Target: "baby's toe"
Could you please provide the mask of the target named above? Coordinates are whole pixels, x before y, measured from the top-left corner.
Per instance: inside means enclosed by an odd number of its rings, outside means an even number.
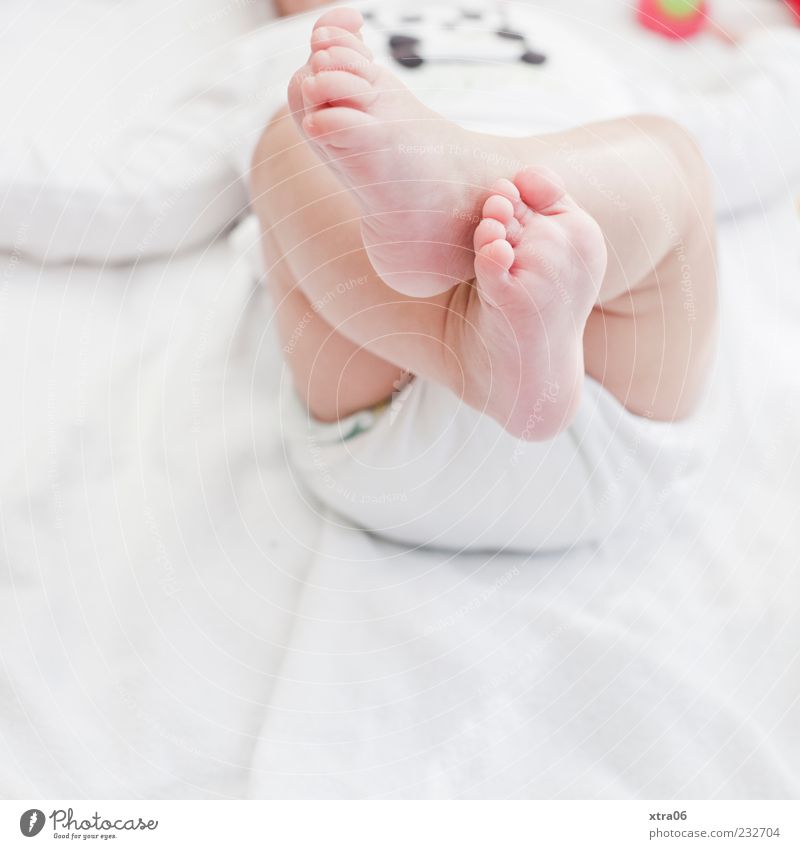
[[[356,51],[367,58],[372,59],[372,53],[359,36],[342,27],[324,26],[313,30],[311,37],[311,52],[334,47],[345,47]]]
[[[313,72],[330,71],[336,70],[349,72],[372,82],[376,80],[378,73],[378,69],[375,63],[358,51],[348,47],[333,46],[333,47],[319,50],[312,54],[309,64]]]
[[[475,229],[473,240],[474,248],[476,253],[494,241],[505,239],[506,235],[506,227],[502,222],[494,218],[488,217],[482,219]]]
[[[483,213],[486,219],[493,219],[503,224],[505,230],[503,237],[515,245],[519,242],[522,232],[522,222],[529,213],[529,209],[521,199],[513,201],[504,195],[491,195],[484,205]]]
[[[520,200],[520,193],[516,185],[511,181],[504,178],[499,178],[494,184],[492,188],[492,193],[503,196],[507,198],[514,203]]]
[[[499,194],[492,194],[486,201],[483,207],[482,214],[484,219],[493,219],[505,225],[510,224],[514,217],[514,206],[511,200],[506,196]]]
[[[347,7],[338,7],[326,12],[318,18],[314,26],[315,29],[322,27],[333,26],[348,30],[355,34],[360,32],[360,30],[363,25],[363,18],[360,12],[354,9]]]
[[[544,214],[550,214],[564,210],[564,204],[567,198],[565,186],[559,175],[550,169],[528,167],[521,172],[514,178],[522,199],[531,209]]]
[[[514,262],[514,251],[511,245],[504,239],[498,239],[487,244],[475,254],[475,272],[479,290],[492,304],[497,305],[503,302],[510,279],[509,270]]]
[[[504,270],[510,269],[514,262],[515,256],[514,250],[510,243],[504,239],[499,239],[486,246],[485,250],[480,253],[493,263],[496,268]]]
[[[367,80],[345,71],[330,71],[317,74],[305,80],[302,84],[303,103],[306,109],[315,109],[325,105],[346,106],[356,109],[366,109],[372,104],[377,96],[377,92]]]
[[[306,115],[302,123],[302,129],[308,137],[330,149],[330,155],[352,153],[364,145],[364,130],[375,125],[376,119],[366,112],[347,107],[333,106],[328,108],[316,110]]]

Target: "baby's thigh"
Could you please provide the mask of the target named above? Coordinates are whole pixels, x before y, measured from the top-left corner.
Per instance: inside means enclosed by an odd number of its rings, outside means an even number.
[[[353,343],[325,321],[293,279],[285,263],[277,257],[268,271],[269,285],[275,308],[274,317],[284,360],[289,369],[296,392],[304,402],[310,414],[319,421],[331,422],[377,404],[389,397],[402,376],[402,370]]]
[[[713,361],[717,324],[717,297],[715,227],[714,215],[708,215],[704,226],[680,239],[664,260],[630,292],[595,307],[588,320],[584,334],[585,372],[598,381],[632,412],[657,420],[673,420],[685,418],[693,412],[704,389]]]

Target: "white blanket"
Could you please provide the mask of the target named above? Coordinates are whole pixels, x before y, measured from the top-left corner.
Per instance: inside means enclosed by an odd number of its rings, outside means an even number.
[[[800,793],[798,555],[800,540],[799,392],[800,265],[797,225],[789,199],[739,212],[721,225],[723,344],[707,414],[712,468],[685,501],[656,494],[646,519],[600,550],[560,557],[487,556],[404,550],[331,522],[301,492],[286,463],[276,424],[280,367],[264,291],[256,282],[249,256],[258,239],[253,223],[165,259],[141,257],[135,265],[41,264],[9,245],[0,265],[0,440],[0,790],[5,797],[476,796],[796,797]],[[251,109],[254,71],[251,67],[238,104]]]

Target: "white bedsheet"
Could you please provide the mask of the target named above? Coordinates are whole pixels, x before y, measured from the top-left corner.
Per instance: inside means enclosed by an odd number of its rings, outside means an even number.
[[[800,376],[800,263],[797,221],[788,202],[740,214],[721,227],[723,317],[721,354],[706,418],[713,453],[710,471],[685,502],[656,496],[647,519],[601,551],[538,559],[405,551],[329,521],[310,505],[287,468],[276,425],[279,366],[266,299],[246,254],[256,238],[252,222],[193,251],[132,266],[38,265],[13,252],[0,260],[0,441],[0,794],[6,797],[475,796],[796,797],[800,792],[800,637],[798,552],[800,548]]]
[[[4,400],[0,500],[0,675],[0,795],[14,797],[240,796],[246,792],[251,753],[288,636],[292,613],[318,523],[304,508],[285,467],[275,427],[275,360],[264,330],[267,306],[249,271],[222,240],[201,252],[133,268],[37,268],[18,262],[0,300],[0,391]]]

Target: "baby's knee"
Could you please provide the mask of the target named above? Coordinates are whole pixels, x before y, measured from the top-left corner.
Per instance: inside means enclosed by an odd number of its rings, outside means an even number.
[[[709,224],[713,223],[714,217],[713,194],[711,172],[702,150],[692,134],[681,124],[669,118],[653,115],[642,115],[635,119],[639,129],[658,144],[672,167],[675,179],[672,184],[680,202],[679,207],[685,214],[684,220],[674,222],[679,229],[691,230],[695,227],[699,218]]]

